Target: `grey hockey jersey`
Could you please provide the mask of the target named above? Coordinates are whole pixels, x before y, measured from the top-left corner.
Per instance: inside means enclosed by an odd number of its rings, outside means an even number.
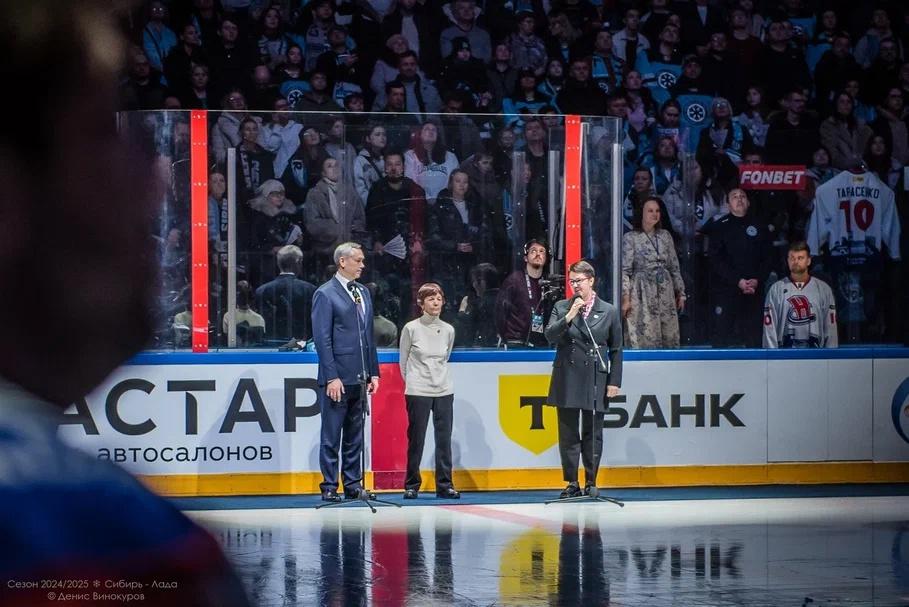
[[[812,277],[800,287],[791,281],[790,277],[786,277],[772,284],[766,296],[763,320],[764,331],[763,344],[765,348],[834,348],[838,346],[835,299],[832,291],[828,284],[819,279]]]

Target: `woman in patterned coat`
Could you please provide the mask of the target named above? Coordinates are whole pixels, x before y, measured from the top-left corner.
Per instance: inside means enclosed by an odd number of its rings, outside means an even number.
[[[680,342],[678,312],[684,308],[686,297],[678,260],[672,237],[663,225],[659,199],[649,196],[640,207],[636,207],[633,221],[634,229],[623,237],[622,315],[627,321],[627,341],[632,348],[656,348],[679,347]]]

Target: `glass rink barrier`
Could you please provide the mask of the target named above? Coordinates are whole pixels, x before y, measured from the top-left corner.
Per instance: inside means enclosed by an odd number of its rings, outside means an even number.
[[[309,304],[313,290],[334,273],[333,249],[343,241],[362,244],[366,268],[361,280],[374,295],[377,344],[394,349],[401,326],[419,314],[414,295],[421,284],[437,281],[446,293],[443,318],[455,326],[458,348],[547,348],[542,333],[506,326],[501,309],[528,287],[522,280],[528,241],[545,248],[540,276],[530,287],[534,304],[545,319],[552,304],[566,295],[567,265],[584,257],[596,268],[598,295],[622,308],[629,349],[905,345],[909,329],[904,313],[909,294],[901,253],[907,203],[904,179],[883,180],[871,171],[835,172],[820,150],[812,167],[769,164],[739,140],[737,123],[723,130],[712,119],[675,126],[665,117],[641,123],[615,118],[525,114],[252,112],[240,110],[134,112],[119,115],[122,133],[156,150],[155,170],[168,172],[168,186],[160,205],[153,239],[161,267],[153,350],[243,348],[308,349],[311,337]]]
[[[548,347],[541,332],[506,326],[499,311],[517,294],[503,291],[524,274],[528,241],[541,249],[531,290],[536,312],[546,318],[553,303],[566,295],[566,262],[581,257],[581,204],[605,209],[598,215],[588,214],[583,236],[597,242],[593,255],[604,258],[604,278],[613,258],[609,209],[614,195],[612,145],[621,125],[617,119],[520,114],[487,115],[439,114],[160,111],[120,114],[122,133],[155,148],[156,166],[168,173],[168,187],[159,207],[155,235],[161,269],[153,350],[242,348],[311,349],[310,307],[313,290],[335,273],[333,254],[336,245],[350,240],[363,246],[366,267],[361,278],[375,302],[377,344],[396,349],[400,327],[420,313],[414,299],[421,284],[434,281],[443,287],[446,303],[442,318],[455,326],[458,348]],[[528,285],[521,279],[517,295],[527,297]],[[584,138],[596,137],[596,144],[588,149]]]

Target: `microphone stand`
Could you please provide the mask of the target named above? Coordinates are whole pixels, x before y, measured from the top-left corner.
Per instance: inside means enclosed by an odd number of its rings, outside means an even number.
[[[573,502],[609,502],[624,508],[624,502],[612,497],[599,494],[599,490],[596,484],[596,479],[586,479],[588,494],[575,497],[548,500],[543,504]],[[594,337],[591,329],[583,313],[579,311],[578,314],[582,319],[600,367],[606,373],[608,368]],[[597,437],[595,433],[596,407],[595,401],[590,412],[591,443],[590,447],[591,463],[595,461],[595,445]],[[594,371],[594,396],[597,392],[597,371]],[[602,427],[599,431],[601,442],[602,440]]]
[[[361,323],[359,306],[362,302],[362,295],[358,290],[362,287],[354,281],[349,281],[347,288],[354,296],[356,308],[357,331],[361,363],[361,369],[358,375],[358,383],[360,387],[359,401],[362,421],[362,430],[365,442],[366,423],[369,412],[369,400],[367,391],[370,381],[369,373],[367,369],[364,341],[364,328]],[[342,501],[319,504],[315,509],[344,506],[361,503],[369,507],[374,515],[377,511],[372,503],[393,506],[400,508],[402,506],[393,502],[372,497],[363,485],[365,481],[365,443],[360,448],[361,485],[356,499],[346,499]],[[365,306],[363,304],[364,316],[366,312]]]

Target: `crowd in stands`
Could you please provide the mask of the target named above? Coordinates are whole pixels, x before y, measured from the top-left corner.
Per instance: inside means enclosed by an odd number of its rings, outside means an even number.
[[[729,328],[721,310],[744,267],[756,275],[743,293],[760,300],[774,280],[785,276],[788,243],[809,239],[817,189],[844,171],[873,175],[895,194],[898,221],[907,217],[905,167],[909,162],[906,99],[909,94],[909,7],[898,1],[787,0],[151,0],[121,19],[133,43],[121,89],[122,110],[207,109],[210,113],[209,239],[216,254],[213,328],[219,332],[225,307],[222,260],[226,239],[227,149],[236,148],[238,242],[245,308],[235,313],[260,324],[248,311],[264,316],[265,331],[249,331],[254,340],[275,343],[309,336],[280,307],[259,292],[289,274],[307,286],[287,287],[300,294],[331,275],[331,252],[340,241],[362,241],[368,252],[366,275],[389,339],[415,314],[413,288],[432,278],[449,294],[444,316],[461,323],[459,346],[492,346],[509,341],[495,324],[498,288],[513,271],[525,272],[529,241],[546,242],[550,222],[548,200],[551,176],[549,151],[563,149],[563,114],[619,118],[627,196],[623,202],[627,252],[649,257],[648,247],[674,247],[669,291],[660,295],[680,321],[668,341],[644,339],[631,346],[668,347],[681,345],[758,346],[741,327]],[[860,325],[851,341],[905,343],[909,328],[899,311],[909,295],[897,241],[870,241],[868,264],[845,278],[817,245],[813,270],[833,284],[841,314],[853,307],[849,321]],[[144,121],[156,129],[156,146],[171,161],[174,177],[160,238],[171,309],[186,305],[188,272],[188,124],[160,113]],[[809,169],[804,191],[738,191],[741,164],[801,165]],[[608,228],[608,173],[591,166],[586,190],[598,209],[587,216],[593,249],[611,247]],[[726,233],[732,192],[740,192],[748,240],[743,246]],[[592,127],[588,159],[607,158],[605,128]],[[626,261],[627,294],[656,292]],[[540,302],[537,270],[532,285],[508,291]],[[633,306],[627,312],[634,334],[651,335]],[[753,332],[760,335],[760,304]],[[651,237],[653,227],[669,234]]]

